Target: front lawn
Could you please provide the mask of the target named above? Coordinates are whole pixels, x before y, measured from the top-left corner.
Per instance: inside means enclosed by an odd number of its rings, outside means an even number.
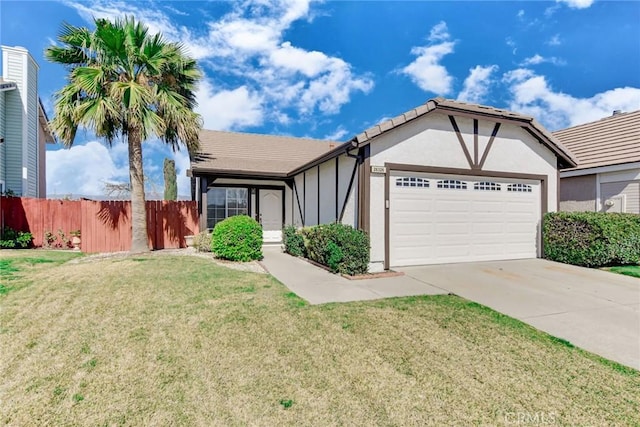
[[[369,302],[308,306],[270,276],[227,269],[197,257],[151,255],[56,264],[25,264],[20,260],[33,253],[0,251],[0,258],[21,266],[20,274],[12,280],[13,291],[0,296],[0,337],[1,347],[0,423],[11,425],[429,425],[512,424],[525,419],[577,425],[640,425],[640,379],[638,372],[583,351],[482,306],[454,296],[411,297]]]
[[[636,265],[633,265],[629,266],[618,266],[609,268],[610,271],[620,274],[622,274],[634,277],[640,278],[640,266]]]

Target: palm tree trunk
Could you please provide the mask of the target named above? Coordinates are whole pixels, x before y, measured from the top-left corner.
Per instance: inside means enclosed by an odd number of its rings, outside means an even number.
[[[129,166],[131,189],[131,209],[132,239],[130,252],[144,252],[149,251],[147,227],[146,205],[145,200],[142,149],[139,132],[133,129],[129,129],[128,135],[129,162]]]

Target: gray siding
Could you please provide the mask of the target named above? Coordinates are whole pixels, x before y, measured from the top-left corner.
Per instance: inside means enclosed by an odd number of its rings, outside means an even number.
[[[39,146],[38,97],[38,87],[37,80],[38,66],[28,52],[22,48],[12,48],[3,46],[3,79],[16,83],[16,89],[5,92],[0,100],[3,104],[1,121],[3,128],[2,132],[5,139],[2,156],[2,176],[5,182],[5,187],[18,195],[29,197],[37,197],[45,194],[44,188],[40,191],[41,187],[45,187],[45,177],[41,177],[40,169],[44,170],[44,149]]]
[[[23,155],[22,146],[23,141],[22,136],[22,125],[23,121],[22,108],[22,101],[17,91],[13,90],[5,93],[5,104],[6,108],[5,117],[5,146],[6,188],[11,190],[18,195],[22,195],[22,159]]]
[[[629,213],[640,214],[640,181],[636,180],[637,181],[628,181],[604,183],[601,184],[601,198],[603,202],[603,210],[609,210],[604,204],[607,200],[619,195],[625,195],[625,207],[624,212]]]
[[[22,175],[23,153],[23,132],[24,106],[20,94],[25,89],[25,83],[23,80],[23,56],[10,52],[2,57],[6,60],[7,72],[5,79],[16,82],[17,86],[16,90],[5,92],[5,122],[6,134],[5,138],[6,150],[6,158],[5,162],[6,172],[6,188],[11,190],[18,195],[23,195]]]
[[[5,92],[0,92],[0,136],[5,138]],[[5,150],[6,144],[2,143],[0,146],[0,181],[4,182],[6,180],[5,175]]]
[[[593,175],[588,175],[564,178],[560,179],[560,210],[565,211],[596,211],[596,177],[594,173]]]
[[[39,170],[38,159],[39,155],[38,136],[38,104],[37,81],[37,69],[32,60],[28,59],[27,64],[27,90],[26,94],[27,100],[26,104],[27,108],[26,113],[26,156],[25,161],[28,171],[27,188],[23,190],[24,195],[31,197],[38,197],[38,190]]]

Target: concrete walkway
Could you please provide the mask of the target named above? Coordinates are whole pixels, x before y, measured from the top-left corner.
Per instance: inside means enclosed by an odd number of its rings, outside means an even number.
[[[453,293],[520,320],[552,335],[566,340],[577,346],[628,366],[640,369],[640,279],[537,259],[408,267],[400,269],[406,275],[379,279],[349,280],[333,274],[282,252],[280,247],[265,247],[263,264],[270,273],[297,295],[313,304],[366,300],[417,295],[429,295]]]
[[[366,300],[372,300],[392,297],[424,295],[447,294],[446,290],[435,287],[405,275],[387,278],[354,280],[349,280],[337,275],[328,272],[305,261],[283,253],[279,246],[263,246],[264,259],[262,261],[268,272],[300,297],[313,304],[320,304],[334,302],[346,302]]]

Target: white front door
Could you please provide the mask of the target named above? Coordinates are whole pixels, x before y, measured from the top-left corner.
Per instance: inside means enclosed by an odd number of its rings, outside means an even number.
[[[459,262],[535,258],[538,253],[538,229],[540,222],[540,182],[500,178],[453,176],[437,176],[415,173],[403,173],[397,172],[390,179],[390,267],[399,266]]]
[[[259,203],[258,207],[259,211],[259,219],[263,229],[263,241],[266,243],[281,242],[282,238],[283,216],[283,211],[282,190],[278,189],[259,189]]]

